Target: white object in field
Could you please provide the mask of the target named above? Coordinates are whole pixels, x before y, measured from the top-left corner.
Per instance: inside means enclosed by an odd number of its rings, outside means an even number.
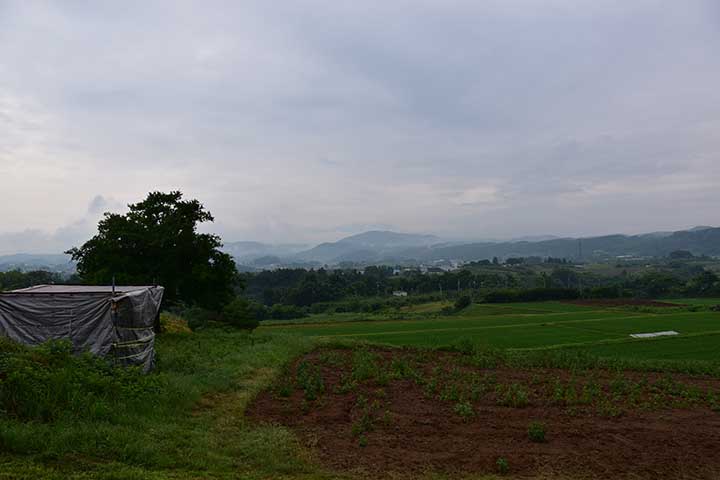
[[[646,333],[630,334],[631,337],[636,338],[647,338],[663,336],[668,336],[679,335],[679,333],[675,331],[662,331],[660,332]]]

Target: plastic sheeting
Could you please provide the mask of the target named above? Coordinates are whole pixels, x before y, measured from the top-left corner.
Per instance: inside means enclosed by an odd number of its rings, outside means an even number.
[[[155,336],[153,328],[159,311],[164,289],[160,287],[116,287],[114,296],[111,287],[83,287],[73,288],[69,286],[43,286],[0,294],[0,334],[20,343],[31,345],[37,345],[52,339],[67,339],[71,341],[76,352],[88,351],[95,355],[106,356],[123,365],[141,365],[146,372],[153,368],[155,359],[154,342]]]

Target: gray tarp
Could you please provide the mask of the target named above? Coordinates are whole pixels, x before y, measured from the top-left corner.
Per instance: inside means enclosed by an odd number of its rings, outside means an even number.
[[[160,287],[116,287],[114,296],[112,287],[47,285],[0,294],[0,334],[20,343],[34,345],[53,339],[67,339],[71,341],[76,352],[88,351],[97,355],[110,357],[121,364],[142,365],[146,372],[154,366],[154,323],[159,311],[164,289]]]

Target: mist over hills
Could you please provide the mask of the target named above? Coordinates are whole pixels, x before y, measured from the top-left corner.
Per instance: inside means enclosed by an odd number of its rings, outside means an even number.
[[[471,261],[498,257],[502,259],[517,256],[557,257],[570,259],[605,260],[621,256],[649,257],[666,255],[675,250],[688,250],[697,255],[720,256],[720,228],[701,226],[687,230],[672,232],[655,232],[637,235],[623,235],[619,234],[584,238],[562,238],[551,236],[524,237],[507,241],[455,242],[445,241],[437,236],[401,233],[386,231],[373,231],[347,237],[335,242],[326,242],[315,247],[286,256],[276,255],[267,264],[306,264],[337,265],[345,262],[360,263],[390,263],[429,262],[441,260],[454,260]]]
[[[344,238],[336,242],[323,243],[311,249],[299,253],[294,257],[307,261],[330,262],[361,262],[389,260],[401,257],[408,248],[428,248],[433,245],[442,242],[440,238],[433,235],[422,235],[392,232],[388,231],[370,231]]]
[[[301,244],[271,244],[249,241],[227,242],[222,249],[233,256],[238,264],[250,270],[280,267],[319,267],[325,265],[333,266],[345,263],[363,264],[432,262],[442,260],[472,261],[485,259],[527,256],[552,257],[587,260],[607,260],[622,256],[644,257],[665,256],[676,250],[687,250],[696,255],[720,256],[720,227],[699,226],[686,230],[671,232],[654,232],[636,235],[623,235],[619,234],[584,238],[561,238],[550,236],[525,237],[506,241],[484,241],[474,242],[448,241],[433,235],[414,234],[385,231],[371,231],[347,237],[334,242],[326,242],[313,247]],[[38,255],[28,254],[0,255],[0,271],[17,269],[25,271],[43,269],[61,272],[72,272],[75,268],[68,255],[60,254]]]
[[[226,242],[221,250],[231,255],[239,262],[251,262],[264,257],[273,257],[278,258],[291,256],[299,252],[306,250],[312,246],[301,244],[269,244],[253,241],[239,241],[235,242]]]
[[[70,255],[60,254],[21,254],[4,255],[0,256],[0,271],[20,270],[22,271],[41,270],[45,270],[58,272],[71,273],[75,272],[75,265],[71,260]]]

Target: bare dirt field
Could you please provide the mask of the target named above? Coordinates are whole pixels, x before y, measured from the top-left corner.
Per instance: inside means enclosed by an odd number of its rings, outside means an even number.
[[[463,474],[501,473],[513,477],[629,478],[648,479],[669,478],[720,479],[720,379],[675,374],[529,367],[514,368],[494,359],[471,354],[403,349],[322,349],[298,359],[272,388],[260,394],[246,411],[250,421],[278,424],[289,427],[329,470],[378,476],[397,475],[411,478],[428,471]]]

